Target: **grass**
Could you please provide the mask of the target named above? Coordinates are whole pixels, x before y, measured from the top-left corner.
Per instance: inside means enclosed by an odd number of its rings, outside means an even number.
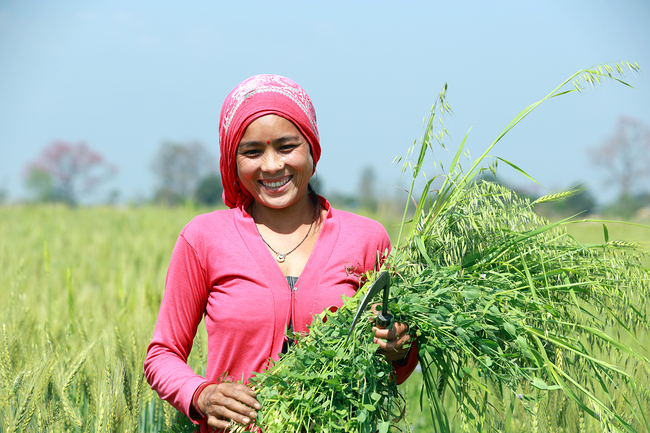
[[[634,225],[611,223],[607,223],[607,229],[609,240],[620,240],[632,242],[637,242],[642,249],[650,250],[650,231],[646,228]],[[572,235],[581,242],[586,243],[600,243],[605,241],[605,236],[602,224],[595,222],[587,222],[579,224],[571,224],[567,226],[567,232]]]
[[[0,312],[3,327],[1,367],[0,430],[4,432],[41,431],[156,431],[173,423],[174,411],[161,403],[144,382],[142,367],[145,351],[151,336],[162,294],[167,263],[178,232],[195,212],[187,209],[164,209],[70,208],[59,206],[8,206],[0,208],[0,284],[3,302]]]
[[[0,311],[0,358],[2,369],[0,386],[0,432],[39,431],[121,431],[150,432],[171,429],[176,415],[169,405],[160,401],[143,381],[142,366],[145,351],[151,337],[163,289],[167,264],[178,232],[195,214],[206,210],[175,208],[70,208],[59,206],[0,206],[0,297],[3,301]],[[407,399],[408,419],[413,422],[414,432],[432,432],[426,397],[423,401],[425,412],[420,411],[421,374],[417,372],[402,387]],[[531,425],[531,415],[520,406],[511,407],[508,401],[502,416],[509,416],[513,431],[522,431]],[[205,353],[205,330],[201,326],[198,343],[190,359],[199,372]],[[580,236],[592,243],[602,237],[602,227],[595,224],[580,227]],[[621,237],[640,241],[646,234],[643,228],[627,227]],[[650,373],[643,377],[645,389],[650,386]],[[630,337],[620,339],[625,344],[633,344]],[[648,342],[647,336],[639,336],[640,342]],[[545,426],[549,423],[545,418],[538,421]],[[619,236],[612,230],[610,236]]]

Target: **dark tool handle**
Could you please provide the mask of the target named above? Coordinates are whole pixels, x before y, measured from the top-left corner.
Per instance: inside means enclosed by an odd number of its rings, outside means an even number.
[[[389,293],[390,289],[390,285],[386,285],[383,290],[382,303],[381,311],[377,314],[376,323],[379,328],[389,328],[392,323],[392,317],[388,310]]]
[[[375,320],[377,327],[384,329],[389,328],[392,323],[393,319],[392,315],[390,313],[386,312],[380,311],[377,316]]]

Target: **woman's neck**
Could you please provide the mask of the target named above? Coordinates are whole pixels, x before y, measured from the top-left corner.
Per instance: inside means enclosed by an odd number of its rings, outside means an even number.
[[[250,206],[249,211],[257,224],[262,224],[274,232],[286,234],[295,232],[301,226],[305,224],[311,224],[314,219],[314,205],[309,194],[305,194],[303,198],[298,202],[288,207],[277,209],[264,206],[254,200]]]

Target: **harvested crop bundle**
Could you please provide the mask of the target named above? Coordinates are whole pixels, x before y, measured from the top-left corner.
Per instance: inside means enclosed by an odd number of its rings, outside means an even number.
[[[608,241],[606,228],[604,243],[584,246],[567,234],[563,227],[569,220],[550,223],[534,212],[534,203],[497,184],[479,181],[480,165],[494,145],[513,127],[545,99],[580,89],[580,81],[593,84],[605,76],[620,81],[624,66],[636,71],[638,66],[625,63],[579,71],[550,94],[520,113],[469,170],[463,171],[458,163],[466,136],[439,191],[429,191],[433,179],[427,183],[404,238],[393,249],[382,269],[392,274],[390,309],[396,321],[407,323],[415,340],[427,395],[436,431],[487,431],[508,429],[507,410],[518,404],[536,414],[538,405],[559,402],[556,409],[593,417],[610,431],[648,431],[648,390],[638,390],[634,378],[648,369],[650,362],[639,350],[620,344],[617,336],[622,333],[632,335],[649,325],[640,306],[648,294],[650,271],[642,265],[644,253],[633,244]],[[369,331],[374,314],[367,311],[347,342],[347,333],[364,292],[363,288],[340,309],[316,317],[307,336],[296,336],[295,348],[251,381],[264,408],[256,423],[265,432],[385,432],[403,428],[404,401],[398,391],[389,364],[375,353],[377,348]],[[434,119],[449,110],[444,89],[432,111],[413,170],[413,181],[420,176],[426,153],[436,141],[443,145],[444,133],[434,131]],[[602,359],[613,352],[621,360],[616,366]],[[409,195],[402,225],[406,230]],[[572,81],[576,88],[566,91],[562,88]],[[559,196],[542,197],[538,202]]]

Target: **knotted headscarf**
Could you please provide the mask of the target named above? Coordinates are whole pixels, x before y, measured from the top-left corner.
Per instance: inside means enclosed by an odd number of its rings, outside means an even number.
[[[237,207],[247,201],[251,196],[249,192],[239,184],[236,161],[237,148],[248,125],[258,118],[270,114],[275,114],[287,119],[294,124],[309,143],[315,169],[321,153],[315,110],[311,100],[304,90],[292,80],[276,75],[256,75],[244,81],[232,90],[225,100],[221,110],[219,129],[220,152],[220,170],[224,189],[223,196],[224,203],[231,208]]]

